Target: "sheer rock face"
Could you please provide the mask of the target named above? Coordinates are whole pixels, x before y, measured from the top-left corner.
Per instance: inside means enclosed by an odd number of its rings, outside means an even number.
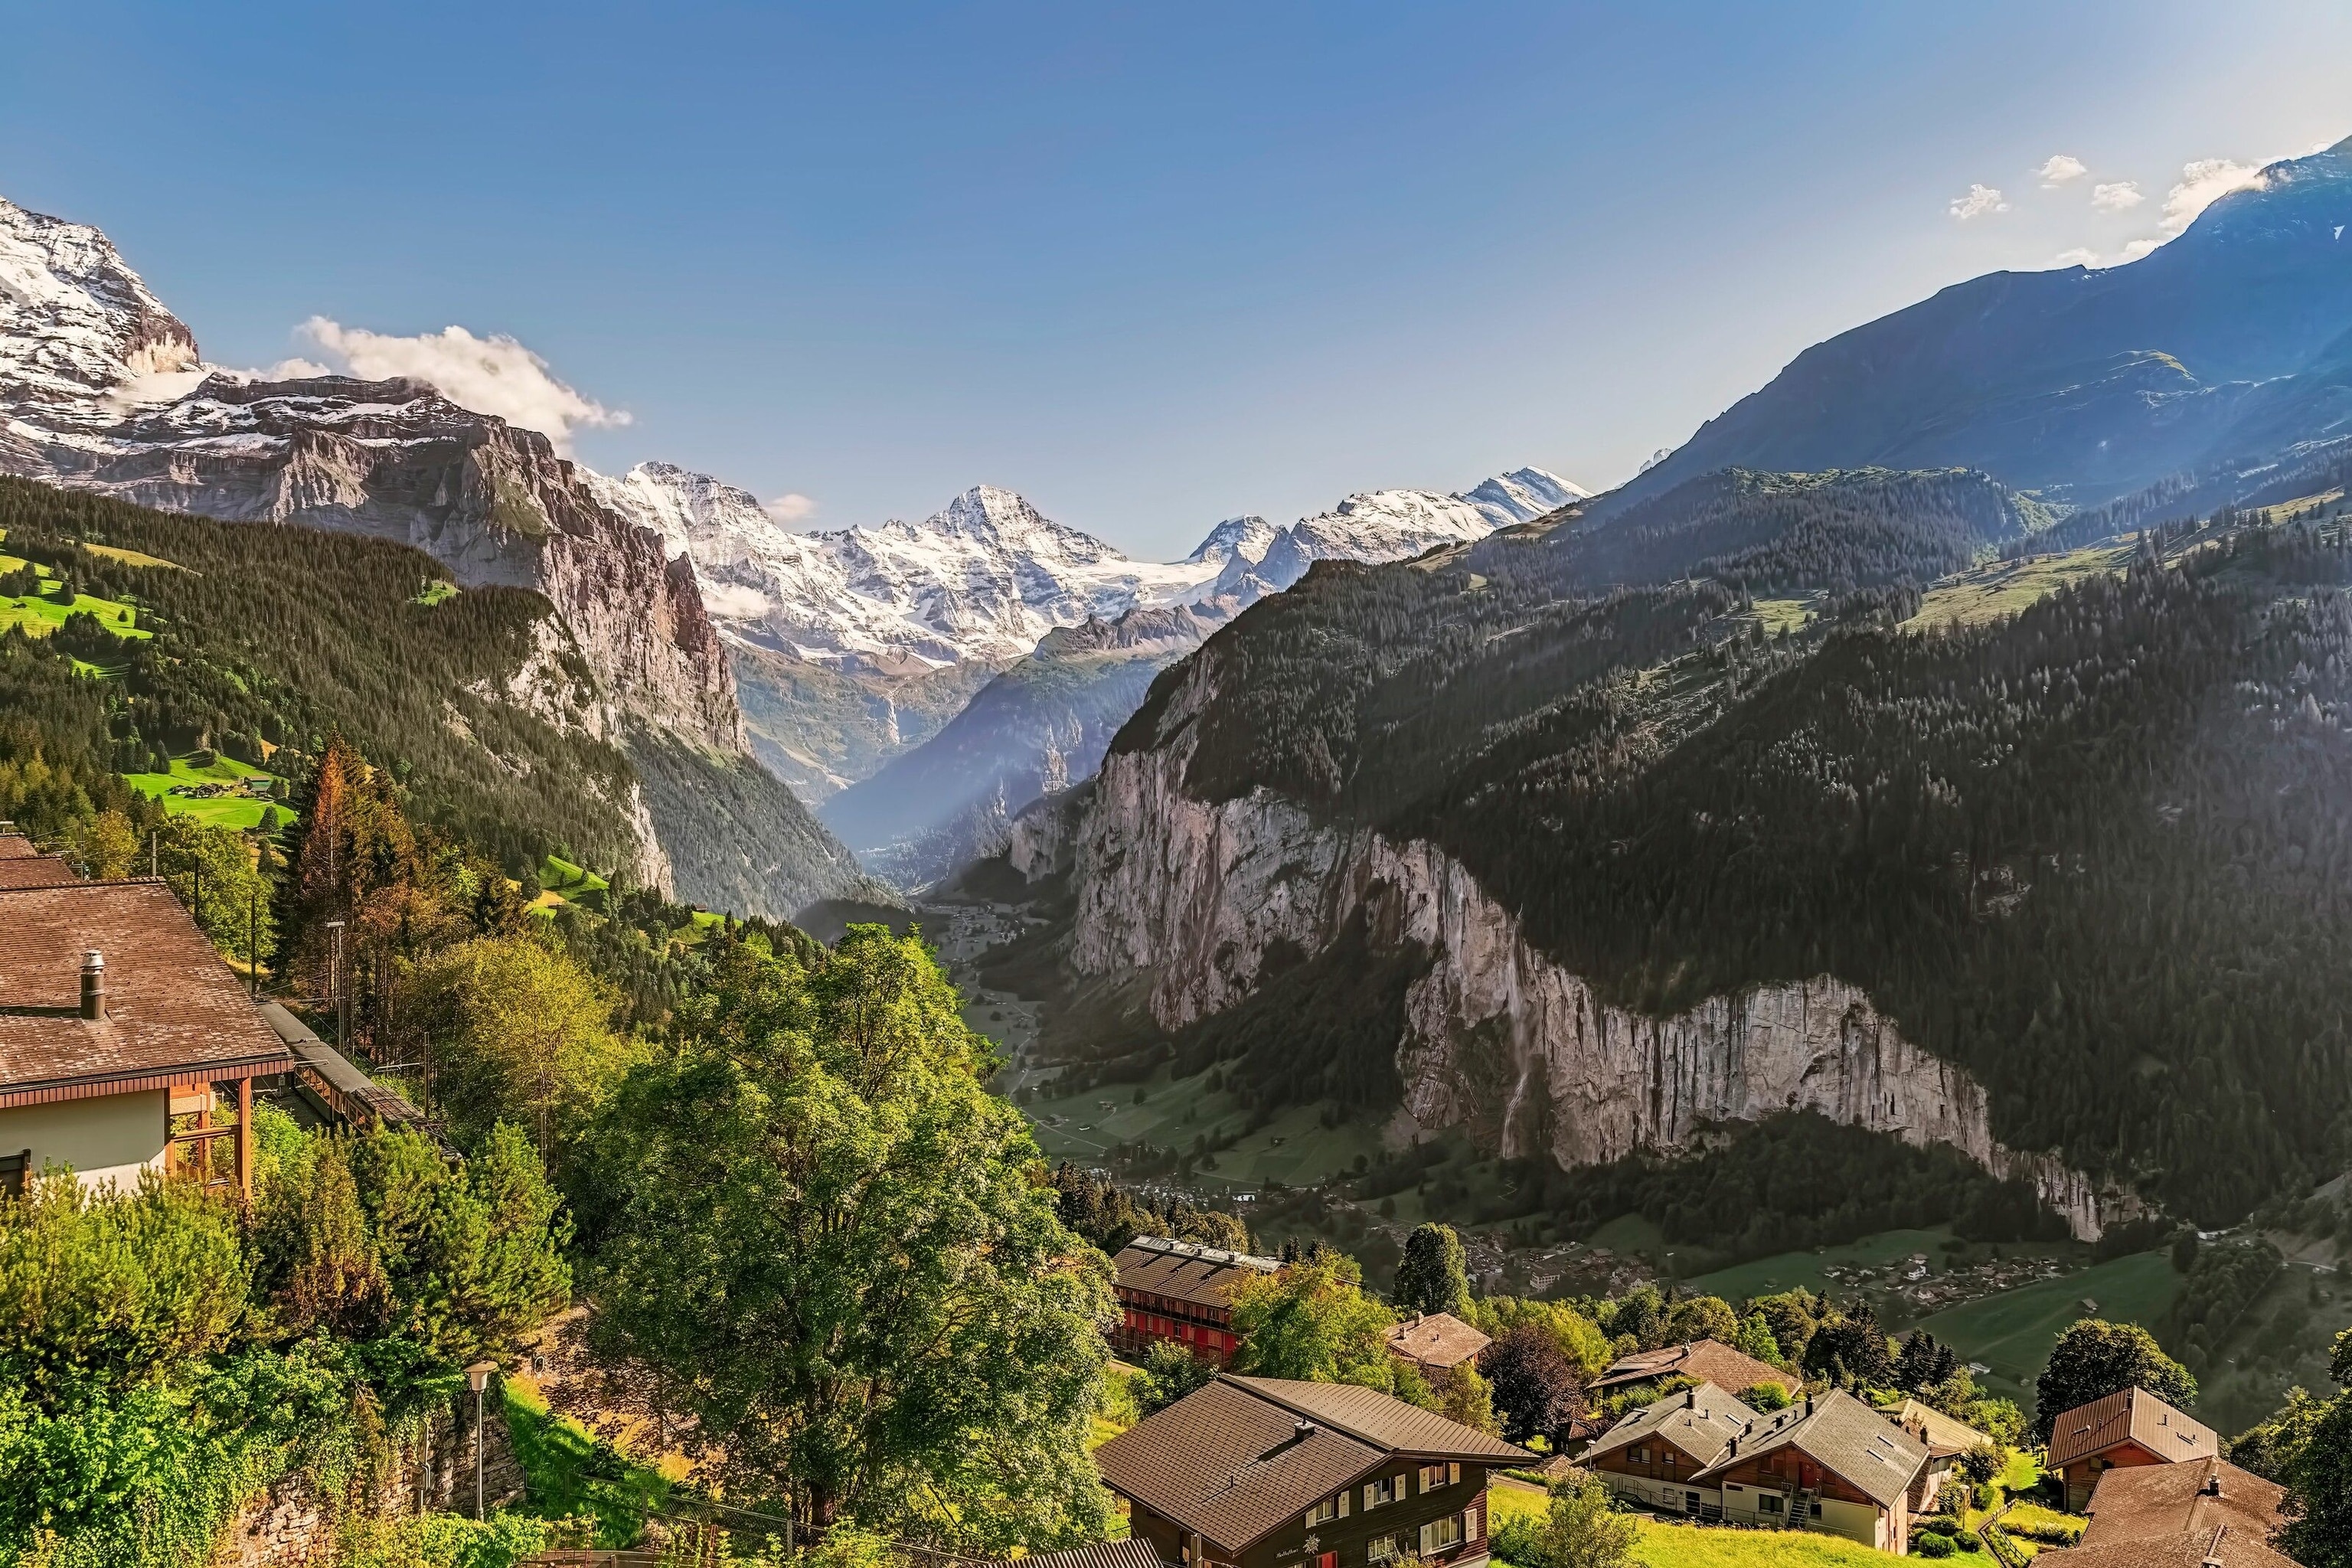
[[[1086,976],[1151,970],[1150,1006],[1161,1026],[1175,1029],[1244,998],[1274,943],[1316,953],[1361,911],[1376,942],[1420,944],[1436,960],[1410,993],[1398,1060],[1406,1115],[1420,1127],[1462,1126],[1484,1150],[1517,1158],[1546,1152],[1565,1167],[1608,1162],[1635,1151],[1683,1148],[1706,1124],[1803,1109],[1922,1145],[1948,1142],[1996,1174],[2027,1180],[2084,1239],[2142,1211],[2137,1199],[2043,1154],[2007,1148],[1992,1135],[1985,1089],[1965,1071],[1907,1041],[1857,988],[1828,976],[1716,997],[1675,1016],[1647,1017],[1603,1002],[1586,981],[1533,947],[1514,918],[1463,867],[1429,842],[1393,843],[1369,829],[1318,824],[1302,806],[1262,790],[1217,805],[1192,798],[1181,787],[1193,729],[1182,720],[1209,696],[1197,663],[1171,706],[1159,749],[1110,755],[1079,820],[1075,855],[1078,903],[1069,962]]]

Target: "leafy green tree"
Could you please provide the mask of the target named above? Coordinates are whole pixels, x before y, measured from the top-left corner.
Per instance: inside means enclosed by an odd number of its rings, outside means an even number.
[[[1539,1518],[1516,1518],[1495,1529],[1493,1543],[1497,1555],[1515,1568],[1623,1568],[1633,1562],[1633,1548],[1641,1529],[1635,1516],[1619,1511],[1608,1486],[1594,1476],[1581,1474],[1553,1485],[1547,1511]]]
[[[1233,1296],[1233,1326],[1242,1342],[1234,1361],[1234,1370],[1249,1374],[1310,1381],[1356,1384],[1386,1391],[1393,1389],[1395,1359],[1388,1352],[1386,1336],[1396,1319],[1387,1308],[1361,1291],[1361,1268],[1353,1259],[1319,1247],[1304,1259],[1286,1265],[1277,1274],[1254,1276],[1237,1288]]]
[[[1885,1335],[1868,1302],[1857,1302],[1843,1314],[1822,1322],[1808,1342],[1802,1367],[1806,1373],[1846,1387],[1885,1388],[1892,1385],[1895,1364]]]
[[[1438,1393],[1443,1414],[1458,1423],[1482,1432],[1498,1435],[1498,1426],[1494,1413],[1492,1385],[1480,1372],[1475,1361],[1465,1361],[1456,1364],[1447,1375]]]
[[[1784,1364],[1782,1352],[1768,1321],[1760,1312],[1752,1312],[1741,1322],[1738,1335],[1734,1343],[1742,1352],[1769,1364],[1777,1366]]]
[[[1171,1341],[1158,1341],[1150,1348],[1132,1385],[1139,1414],[1145,1416],[1175,1403],[1216,1378],[1215,1364],[1197,1356],[1181,1344]]]
[[[474,1146],[502,1119],[529,1127],[544,1158],[553,1161],[645,1050],[612,1026],[618,998],[568,954],[530,935],[511,935],[472,939],[432,955],[418,967],[409,985],[412,1013],[432,1037],[436,1105],[447,1115],[451,1135],[462,1145]]]
[[[271,904],[274,891],[257,868],[254,856],[241,834],[207,826],[186,815],[165,815],[157,827],[157,856],[164,880],[216,948],[228,957],[267,963],[276,950],[276,927]]]
[[[1757,1383],[1740,1393],[1738,1396],[1742,1402],[1756,1410],[1769,1413],[1788,1407],[1792,1402],[1792,1395],[1787,1384],[1775,1381]]]
[[[2335,1399],[2303,1417],[2308,1425],[2280,1446],[2290,1449],[2281,1468],[2288,1494],[2284,1511],[2289,1517],[2276,1542],[2284,1552],[2305,1568],[2352,1568],[2352,1328],[2336,1336],[2329,1372],[2343,1389]]]
[[[2304,1449],[2329,1405],[2299,1386],[2290,1389],[2285,1405],[2269,1417],[2230,1440],[2226,1454],[2232,1464],[2273,1481],[2284,1484],[2289,1465]]]
[[[1085,1447],[1107,1360],[1099,1329],[1114,1316],[1107,1261],[1062,1226],[1024,1120],[982,1086],[995,1062],[960,1019],[958,995],[918,941],[861,924],[809,970],[795,954],[720,936],[710,990],[679,1012],[685,1037],[675,1055],[633,1071],[595,1123],[600,1181],[583,1202],[595,1256],[592,1342],[659,1409],[688,1415],[731,1487],[754,1495],[791,1496],[804,1523],[829,1530],[843,1519],[898,1535],[990,1552],[1100,1538],[1105,1500]]]
[[[2049,1362],[2037,1380],[2034,1437],[2045,1444],[2059,1415],[2105,1396],[2136,1385],[2179,1408],[2194,1405],[2198,1384],[2187,1369],[2164,1352],[2150,1332],[2136,1324],[2119,1324],[2094,1319],[2075,1322],[2061,1334]]]
[[[1408,1236],[1397,1271],[1394,1303],[1401,1311],[1431,1313],[1444,1312],[1468,1320],[1471,1298],[1466,1274],[1466,1256],[1458,1234],[1449,1226],[1423,1222]]]
[[[1751,1315],[1762,1317],[1785,1364],[1801,1366],[1809,1342],[1827,1310],[1825,1301],[1802,1289],[1751,1299],[1747,1305]]]
[[[1728,1304],[1716,1296],[1705,1295],[1686,1299],[1675,1304],[1668,1314],[1665,1334],[1668,1342],[1680,1343],[1710,1338],[1727,1345],[1736,1345],[1740,1336],[1740,1321]]]
[[[1523,1323],[1536,1323],[1549,1332],[1587,1381],[1599,1375],[1616,1357],[1615,1346],[1589,1316],[1569,1303],[1506,1297],[1475,1299],[1469,1321],[1491,1339],[1498,1339]]]

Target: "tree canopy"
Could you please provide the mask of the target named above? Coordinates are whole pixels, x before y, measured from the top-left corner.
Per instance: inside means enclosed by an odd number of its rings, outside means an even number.
[[[2139,1325],[2089,1319],[2074,1323],[2061,1334],[2049,1361],[2036,1381],[2035,1439],[2046,1443],[2059,1415],[2109,1394],[2136,1385],[2178,1407],[2193,1406],[2199,1388],[2193,1376],[2162,1350],[2152,1334]]]

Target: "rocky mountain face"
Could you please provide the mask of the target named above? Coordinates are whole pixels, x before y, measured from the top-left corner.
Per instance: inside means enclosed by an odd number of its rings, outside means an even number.
[[[1985,275],[1806,350],[1769,384],[1703,426],[1685,446],[1609,499],[1602,512],[1717,468],[1807,471],[1872,464],[1907,468],[1963,465],[2074,504],[2097,504],[2177,475],[2243,465],[2262,454],[2352,437],[2344,352],[2352,321],[2352,140],[2323,153],[2271,165],[2252,187],[2221,197],[2181,237],[2127,266]]]
[[[546,595],[608,709],[599,726],[625,737],[654,737],[699,761],[647,781],[653,838],[641,845],[635,873],[688,899],[775,915],[858,883],[854,865],[782,790],[766,803],[782,826],[739,822],[723,836],[732,847],[674,852],[709,837],[697,817],[701,784],[754,764],[729,660],[691,563],[672,558],[662,539],[606,502],[599,478],[557,455],[546,437],[460,407],[422,383],[322,376],[270,382],[203,365],[193,333],[161,304],[98,230],[37,216],[0,201],[0,469],[147,506],[228,520],[350,531],[414,543],[451,567],[461,584],[524,586]],[[710,877],[709,854],[779,869],[772,886]]]
[[[1693,1008],[1651,1016],[1604,1001],[1586,979],[1545,952],[1465,868],[1433,843],[1318,821],[1305,806],[1265,791],[1212,804],[1184,787],[1192,750],[1184,719],[1217,699],[1213,665],[1187,671],[1159,724],[1167,744],[1110,757],[1067,827],[1024,818],[1022,862],[1045,871],[1060,855],[1073,858],[1079,902],[1067,960],[1088,979],[1148,972],[1152,1016],[1171,1032],[1245,999],[1277,959],[1328,951],[1353,922],[1363,922],[1381,948],[1418,947],[1433,960],[1410,988],[1396,1060],[1405,1089],[1395,1133],[1462,1127],[1486,1150],[1511,1159],[1548,1156],[1565,1167],[1602,1163],[1642,1151],[1684,1146],[1707,1126],[1801,1109],[1926,1146],[1947,1142],[2002,1178],[2024,1180],[2086,1240],[2143,1209],[2137,1196],[2046,1153],[2011,1149],[1994,1135],[1983,1086],[1906,1038],[1860,989],[1828,975],[1710,997]]]

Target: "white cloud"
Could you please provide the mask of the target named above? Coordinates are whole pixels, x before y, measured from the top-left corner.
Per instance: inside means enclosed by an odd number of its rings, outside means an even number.
[[[2110,184],[2098,184],[2093,188],[2091,205],[2095,209],[2104,212],[2121,212],[2140,205],[2146,198],[2135,181],[2123,181]]]
[[[764,616],[772,607],[767,596],[757,590],[739,584],[705,580],[701,585],[701,595],[707,609],[713,616],[731,620],[755,620]]]
[[[547,435],[559,451],[569,455],[571,433],[578,426],[619,426],[631,422],[627,412],[605,408],[552,375],[546,361],[511,337],[499,334],[480,338],[455,324],[439,332],[403,337],[346,327],[324,317],[313,317],[299,330],[342,371],[367,379],[406,377],[425,382],[459,405]]]
[[[1991,213],[2000,213],[2010,210],[2010,204],[2000,190],[1981,184],[1972,184],[1967,195],[1951,201],[1948,211],[1955,219],[1966,221]]]
[[[2224,157],[2193,161],[2183,167],[2181,179],[2168,194],[2160,226],[2167,238],[2179,235],[2214,201],[2234,190],[2263,185],[2261,165],[2243,163]]]
[[[2077,158],[2064,154],[2052,155],[2035,173],[2044,188],[2053,188],[2085,176],[2089,172],[2086,164]]]
[[[2158,247],[2162,241],[2151,238],[2139,238],[2127,242],[2123,252],[2125,262],[2136,261]]]
[[[793,492],[776,498],[765,503],[763,509],[769,517],[777,522],[789,525],[804,520],[814,515],[817,510],[817,503],[807,495]]]
[[[2083,247],[2076,247],[2061,253],[2053,259],[2053,266],[2058,268],[2065,268],[2076,266],[2094,268],[2099,267],[2099,257],[2095,251]]]

